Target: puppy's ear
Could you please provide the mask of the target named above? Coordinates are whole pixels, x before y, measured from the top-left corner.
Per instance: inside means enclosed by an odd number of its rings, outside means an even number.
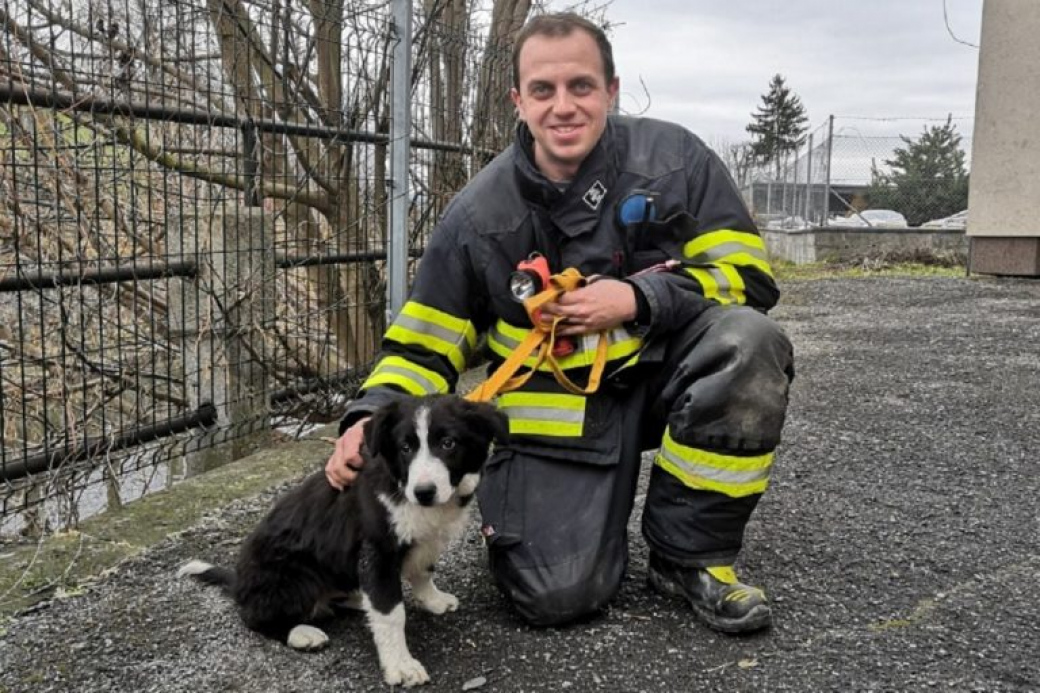
[[[390,458],[394,457],[395,447],[393,440],[393,429],[400,416],[400,402],[394,401],[377,410],[365,424],[363,429],[364,435],[364,445],[371,457],[383,457]]]
[[[509,438],[509,422],[508,417],[494,406],[488,403],[464,401],[463,417],[468,426],[473,430],[485,433],[489,444],[493,440],[499,443],[507,443]]]

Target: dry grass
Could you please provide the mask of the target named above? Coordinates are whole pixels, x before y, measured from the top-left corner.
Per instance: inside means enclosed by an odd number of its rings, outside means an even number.
[[[966,259],[963,254],[950,252],[938,253],[921,250],[876,253],[853,260],[814,263],[799,265],[784,261],[774,261],[773,266],[779,280],[806,280],[841,277],[884,276],[922,276],[926,275],[949,276],[965,276],[967,272]]]

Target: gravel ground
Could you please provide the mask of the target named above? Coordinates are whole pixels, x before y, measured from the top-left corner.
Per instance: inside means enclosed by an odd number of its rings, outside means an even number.
[[[1032,591],[1040,574],[1037,501],[1040,441],[1040,281],[983,278],[891,277],[789,282],[775,315],[796,342],[798,371],[788,425],[771,486],[749,529],[741,570],[747,580],[766,586],[774,602],[774,628],[746,638],[722,636],[695,624],[684,606],[658,596],[645,585],[646,554],[633,517],[633,560],[622,592],[606,613],[583,624],[557,629],[528,629],[514,617],[486,577],[476,526],[439,566],[440,583],[461,598],[460,612],[440,617],[409,611],[410,646],[434,679],[428,691],[918,691],[1040,691],[1040,608]],[[286,691],[367,691],[385,689],[362,617],[349,616],[331,627],[332,644],[320,654],[298,654],[249,633],[217,591],[172,577],[177,565],[191,557],[228,561],[241,537],[258,519],[281,488],[233,503],[121,565],[83,594],[49,603],[8,623],[0,644],[0,691]]]

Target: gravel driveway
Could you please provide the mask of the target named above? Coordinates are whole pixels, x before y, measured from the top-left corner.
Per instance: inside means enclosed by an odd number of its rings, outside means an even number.
[[[1035,591],[1040,571],[1038,492],[1040,476],[1040,281],[972,277],[880,277],[786,282],[781,306],[773,312],[796,344],[798,373],[789,420],[772,483],[748,531],[741,571],[747,580],[766,586],[775,604],[775,626],[766,633],[743,637],[722,636],[695,624],[684,606],[653,594],[645,584],[646,553],[638,532],[638,511],[632,523],[633,560],[621,594],[602,617],[560,629],[529,629],[513,616],[487,578],[475,525],[438,568],[441,585],[461,598],[460,611],[440,617],[409,611],[410,646],[434,678],[427,691],[1040,691],[1040,609]],[[331,647],[317,654],[298,654],[247,632],[220,593],[174,577],[176,566],[191,557],[228,561],[241,537],[259,518],[283,485],[234,502],[122,564],[78,596],[50,601],[8,623],[0,642],[0,691],[331,692],[383,690],[373,646],[360,616],[350,616],[331,627]]]

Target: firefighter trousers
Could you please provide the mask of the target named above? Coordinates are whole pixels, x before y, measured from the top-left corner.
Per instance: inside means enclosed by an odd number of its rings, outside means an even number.
[[[644,450],[657,449],[642,517],[643,536],[651,549],[684,566],[731,565],[741,548],[745,527],[767,483],[774,449],[780,441],[793,371],[791,342],[772,319],[746,307],[712,307],[690,324],[667,335],[666,341],[648,344],[638,365],[612,379],[590,399],[583,444],[557,450],[516,440],[496,450],[489,461],[478,494],[491,574],[523,618],[534,625],[553,625],[575,620],[598,610],[617,594],[628,562],[628,528]]]

